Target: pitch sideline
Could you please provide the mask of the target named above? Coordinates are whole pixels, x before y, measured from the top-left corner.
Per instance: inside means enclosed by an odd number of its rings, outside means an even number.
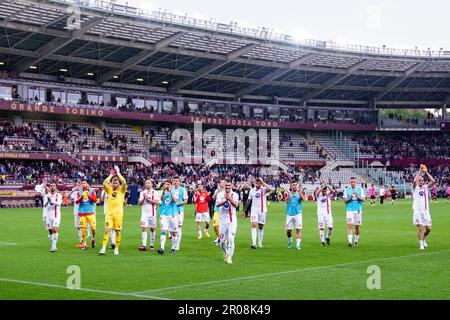
[[[95,293],[112,295],[127,296],[135,297],[140,298],[144,298],[158,300],[171,300],[171,299],[153,296],[143,294],[135,293],[119,292],[99,290],[85,288],[75,289],[69,289],[68,287],[60,285],[45,283],[28,281],[12,279],[0,278],[0,282],[5,282],[22,284],[38,286],[45,287],[63,289],[74,291],[78,291]]]
[[[250,280],[267,277],[277,276],[295,273],[313,271],[336,268],[354,265],[357,264],[369,263],[408,258],[420,256],[429,255],[440,253],[449,252],[450,249],[446,250],[442,250],[433,252],[425,253],[419,253],[411,255],[403,256],[398,256],[383,258],[373,259],[348,263],[316,267],[299,269],[266,274],[249,276],[229,279],[211,281],[207,282],[200,282],[191,284],[169,287],[149,290],[145,291],[137,292],[131,292],[131,294],[145,294],[149,293],[165,291],[169,291],[186,288],[200,286],[225,283],[229,282]]]

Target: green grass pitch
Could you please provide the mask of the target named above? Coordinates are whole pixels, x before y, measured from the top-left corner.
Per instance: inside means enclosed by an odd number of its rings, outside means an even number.
[[[412,223],[411,200],[401,200],[393,207],[389,204],[372,206],[365,205],[362,232],[359,248],[348,248],[343,201],[333,203],[335,229],[330,247],[321,248],[317,227],[315,204],[311,202],[304,204],[304,233],[301,250],[288,249],[284,226],[285,219],[284,204],[270,204],[263,249],[251,250],[250,245],[250,222],[239,217],[234,263],[231,267],[224,262],[221,250],[212,244],[213,238],[197,241],[192,206],[187,208],[180,253],[160,256],[155,253],[137,251],[140,244],[140,207],[126,207],[120,256],[115,257],[109,249],[106,256],[98,256],[99,247],[85,252],[75,248],[77,241],[71,208],[64,208],[57,254],[49,253],[50,246],[41,219],[42,209],[1,209],[0,214],[0,299],[237,299],[241,300],[262,299],[450,299],[450,205],[443,200],[431,204],[433,231],[428,240],[429,249],[419,251],[415,228]],[[66,289],[67,268],[72,265],[79,266],[81,271],[81,290]],[[381,290],[367,289],[368,267],[374,265],[381,268]],[[100,244],[104,230],[103,208],[99,207],[97,218]],[[166,249],[171,245],[168,239]]]

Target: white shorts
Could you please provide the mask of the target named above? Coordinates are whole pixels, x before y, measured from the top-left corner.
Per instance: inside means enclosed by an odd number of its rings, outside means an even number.
[[[416,225],[421,225],[429,227],[431,227],[432,223],[431,216],[429,210],[414,210],[413,219],[413,224]]]
[[[181,227],[182,227],[184,220],[184,211],[179,211],[178,214],[178,226]]]
[[[237,229],[237,220],[233,218],[233,222],[220,223],[219,228],[219,234],[220,242],[223,242],[228,240],[230,241],[234,241]]]
[[[80,223],[78,214],[74,215],[74,224],[75,228],[79,228],[79,223]]]
[[[252,212],[250,216],[250,220],[252,223],[256,223],[264,225],[266,220],[266,212],[260,213],[262,212],[254,213]]]
[[[144,228],[148,228],[155,229],[156,227],[157,222],[156,221],[157,217],[150,214],[142,213],[141,216],[141,227]]]
[[[288,230],[293,230],[294,228],[297,230],[301,230],[302,228],[302,215],[301,213],[294,216],[291,216],[287,215],[286,218],[286,222],[285,229]]]
[[[45,226],[46,230],[50,230],[56,227],[60,228],[60,220],[61,218],[59,213],[57,216],[56,218],[54,212],[50,212],[45,214]]]
[[[329,228],[333,228],[333,221],[332,214],[324,213],[318,213],[318,228],[321,229]]]
[[[198,211],[196,214],[196,222],[205,222],[209,224],[210,222],[210,217],[209,212],[199,213]]]
[[[346,217],[347,221],[347,224],[358,226],[362,225],[362,212],[360,211],[347,211]]]
[[[178,228],[178,217],[176,216],[160,216],[160,227],[161,231],[177,232]]]

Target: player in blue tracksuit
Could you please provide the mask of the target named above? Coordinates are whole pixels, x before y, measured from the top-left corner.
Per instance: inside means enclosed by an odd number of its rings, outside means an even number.
[[[180,250],[180,245],[182,234],[182,229],[184,218],[184,205],[186,205],[188,201],[188,196],[187,192],[185,188],[181,186],[181,181],[179,177],[174,177],[173,182],[173,187],[172,189],[175,193],[177,197],[176,205],[178,210],[178,226],[177,237],[178,237],[176,250]]]
[[[360,186],[356,186],[356,178],[352,177],[350,180],[350,187],[346,188],[344,195],[344,201],[346,205],[346,216],[348,228],[348,244],[351,248],[353,244],[353,225],[355,228],[354,245],[358,247],[360,232],[360,228],[362,224],[362,215],[363,203],[366,199],[364,189]]]

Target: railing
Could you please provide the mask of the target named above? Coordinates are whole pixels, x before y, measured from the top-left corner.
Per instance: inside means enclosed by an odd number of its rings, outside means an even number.
[[[351,161],[355,161],[357,157],[356,150],[355,146],[350,139],[346,137],[340,132],[332,131],[332,135],[331,136],[332,140],[339,148]]]
[[[120,4],[111,1],[95,0],[53,0],[51,1],[92,9],[99,10],[110,13],[142,18],[158,22],[175,24],[183,26],[191,27],[217,32],[233,34],[265,40],[280,42],[301,47],[306,47],[339,51],[345,51],[366,54],[413,57],[450,57],[450,51],[438,50],[400,49],[362,45],[348,44],[343,44],[332,41],[325,41],[310,39],[300,41],[289,35],[277,32],[270,28],[264,27],[255,28],[239,26],[236,22],[224,23],[218,22],[214,19],[207,20],[195,18],[185,15],[179,15],[166,11],[152,11]]]

